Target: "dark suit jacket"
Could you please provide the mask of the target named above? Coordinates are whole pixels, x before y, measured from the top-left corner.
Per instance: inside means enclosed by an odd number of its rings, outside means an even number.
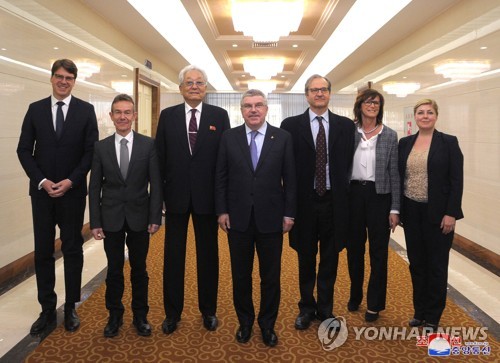
[[[164,190],[165,209],[169,213],[187,213],[191,200],[194,213],[201,214],[214,214],[214,187],[215,167],[220,140],[223,132],[231,127],[227,111],[219,107],[203,103],[196,144],[192,156],[190,152],[186,126],[185,103],[164,109],[161,113],[156,136],[156,144]]]
[[[48,195],[44,189],[38,190],[38,184],[45,178],[57,183],[67,178],[71,180],[73,184],[71,189],[66,192],[64,198],[77,197],[85,197],[87,193],[86,177],[91,165],[94,142],[98,140],[98,129],[94,108],[91,104],[72,96],[67,113],[61,138],[58,140],[54,129],[51,104],[51,97],[32,103],[29,107],[24,119],[17,150],[20,162],[30,180],[30,187],[29,192],[31,196],[37,196]]]
[[[310,253],[312,244],[316,245],[318,241],[317,236],[312,236],[311,231],[301,227],[304,221],[311,217],[311,213],[313,206],[314,194],[315,163],[316,155],[315,146],[310,124],[308,108],[303,114],[286,118],[280,126],[292,134],[295,155],[297,176],[297,216],[296,223],[289,234],[291,247],[301,253]],[[329,172],[333,202],[334,223],[334,242],[338,251],[343,249],[348,236],[348,193],[354,149],[354,135],[355,129],[354,122],[348,118],[337,115],[329,111],[329,132],[328,136]]]
[[[463,218],[463,213],[461,208],[461,204],[463,191],[463,155],[459,147],[458,140],[455,136],[445,134],[436,130],[433,134],[427,162],[428,182],[428,215],[431,223],[440,223],[444,215],[448,215],[456,218],[457,220]],[[399,168],[401,183],[401,191],[404,192],[404,184],[407,164],[407,160],[419,133],[399,139]],[[402,206],[401,220],[404,224],[404,206]]]
[[[295,217],[296,211],[296,190],[295,167],[291,136],[286,132],[268,124],[266,134],[257,166],[255,172],[253,169],[247,137],[244,125],[226,131],[222,138],[217,162],[216,183],[216,214],[229,213],[231,229],[236,231],[245,232],[248,228],[253,207],[255,221],[258,231],[262,233],[282,232],[283,216]]]
[[[124,180],[120,170],[116,154],[114,134],[96,143],[92,165],[89,189],[90,228],[101,228],[105,231],[116,232],[122,229],[125,220],[132,231],[141,231],[146,230],[149,224],[161,225],[161,210],[162,206],[161,183],[158,161],[154,142],[151,138],[134,132],[134,136],[130,161],[126,179]]]

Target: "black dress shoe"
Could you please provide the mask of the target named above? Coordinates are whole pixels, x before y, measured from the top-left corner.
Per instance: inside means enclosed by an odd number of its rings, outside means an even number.
[[[123,317],[120,315],[110,315],[108,322],[104,330],[104,337],[114,337],[118,335],[119,329],[123,324]]]
[[[348,310],[349,311],[353,312],[358,310],[359,308],[359,304],[356,304],[350,301],[349,301],[347,306]]]
[[[216,316],[214,315],[204,315],[202,316],[203,322],[203,324],[206,329],[210,331],[215,331],[218,325],[218,320]]]
[[[172,333],[177,329],[177,325],[180,320],[181,319],[173,318],[167,318],[163,321],[162,325],[162,329],[163,333],[167,334],[171,334]]]
[[[252,332],[252,328],[249,326],[240,326],[237,331],[236,336],[236,340],[240,343],[247,343],[249,340],[251,336]]]
[[[75,308],[70,308],[72,309],[65,309],[64,314],[64,326],[66,330],[66,331],[73,332],[77,330],[79,328],[80,324],[80,320],[77,313],[76,312]]]
[[[35,321],[31,327],[30,332],[31,335],[37,335],[43,332],[49,324],[55,322],[57,318],[57,316],[55,310],[45,310],[40,313],[40,314],[39,318]]]
[[[368,312],[368,310],[365,314],[365,321],[368,322],[373,322],[377,320],[378,320],[379,316],[379,312]]]
[[[412,318],[409,322],[409,326],[413,327],[417,327],[421,326],[425,324],[425,322],[422,318],[422,320],[414,318]]]
[[[309,328],[311,324],[311,322],[315,320],[315,314],[313,313],[300,313],[296,319],[294,325],[296,330],[305,330]]]
[[[146,318],[147,317],[138,316],[134,316],[133,320],[133,324],[137,331],[137,334],[141,336],[150,336],[151,334],[151,327]]]
[[[262,332],[263,341],[266,346],[272,347],[276,346],[278,342],[278,338],[274,330],[272,329],[264,329]]]
[[[437,331],[438,329],[438,324],[434,324],[426,322],[423,326],[423,328],[424,332],[429,333],[433,333]]]

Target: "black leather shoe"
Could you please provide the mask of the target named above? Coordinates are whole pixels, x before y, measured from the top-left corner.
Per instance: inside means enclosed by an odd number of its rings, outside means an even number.
[[[424,322],[423,329],[424,333],[433,333],[437,331],[438,329],[438,324],[434,324],[426,322],[425,324]]]
[[[133,324],[137,331],[137,334],[141,336],[150,336],[151,334],[151,327],[146,318],[147,317],[134,316],[133,320]]]
[[[64,326],[66,330],[66,331],[73,332],[77,330],[79,328],[80,324],[80,320],[76,312],[77,311],[73,308],[69,309],[65,309],[64,314]]]
[[[358,311],[359,307],[359,304],[356,304],[350,301],[349,301],[347,306],[348,310],[349,311],[351,312]]]
[[[120,315],[110,315],[108,322],[104,330],[104,337],[114,337],[118,335],[119,329],[123,324],[123,317]]]
[[[39,318],[35,321],[31,327],[30,332],[31,335],[37,335],[43,332],[49,324],[55,322],[57,318],[57,316],[55,310],[45,310],[40,313],[40,314]]]
[[[413,327],[417,327],[421,326],[425,324],[425,322],[422,318],[422,320],[414,318],[412,318],[409,322],[409,326]]]
[[[375,312],[375,313],[366,311],[368,312],[365,313],[365,321],[368,322],[373,322],[377,320],[378,320],[379,316],[379,312]]]
[[[311,324],[315,319],[315,314],[311,313],[300,313],[296,319],[294,325],[296,330],[305,330],[309,328]]]
[[[252,328],[249,326],[240,326],[237,331],[236,336],[236,340],[240,343],[247,343],[249,340],[251,336],[252,332]]]
[[[181,319],[173,318],[167,318],[163,321],[162,325],[162,329],[163,333],[167,334],[171,334],[172,333],[177,329],[177,325],[180,320]]]
[[[203,322],[203,324],[206,329],[210,331],[215,331],[218,325],[218,320],[216,316],[214,315],[204,315],[202,316]]]
[[[262,335],[263,341],[266,346],[272,347],[276,346],[278,342],[278,338],[274,330],[272,329],[266,329],[262,331]]]

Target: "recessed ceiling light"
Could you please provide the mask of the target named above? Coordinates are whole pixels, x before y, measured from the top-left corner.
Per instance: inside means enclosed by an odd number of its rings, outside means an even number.
[[[232,47],[236,48],[237,46],[238,48],[238,44],[232,44]]]
[[[53,47],[54,50],[58,50],[60,48],[58,47]]]
[[[129,77],[125,74],[122,74],[121,76],[122,78],[126,78]]]
[[[243,77],[243,78],[247,76],[244,74],[240,76]]]
[[[293,48],[297,48],[299,46],[297,44],[293,44],[292,46]]]
[[[407,79],[407,76],[404,76],[403,79]]]
[[[285,75],[281,75],[281,78],[285,78]]]
[[[5,48],[1,48],[2,51],[8,50]]]
[[[489,48],[486,46],[481,46],[480,48],[481,50],[485,50]]]

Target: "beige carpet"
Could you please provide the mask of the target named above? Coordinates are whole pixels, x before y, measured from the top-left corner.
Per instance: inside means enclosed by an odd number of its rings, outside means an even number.
[[[148,264],[150,279],[150,309],[149,320],[154,330],[151,337],[138,337],[131,323],[130,300],[130,284],[126,285],[124,303],[127,308],[124,325],[116,338],[108,339],[103,337],[103,329],[107,321],[107,312],[104,305],[104,283],[77,309],[83,324],[76,333],[68,333],[59,325],[27,358],[25,362],[257,362],[408,362],[433,361],[437,362],[462,361],[467,362],[490,361],[500,361],[500,343],[489,336],[487,341],[491,347],[491,355],[462,355],[436,358],[428,356],[427,347],[416,346],[416,338],[408,340],[373,339],[380,327],[407,328],[407,321],[412,317],[411,286],[407,263],[390,249],[389,262],[388,301],[387,308],[376,323],[365,323],[364,318],[364,302],[358,312],[348,312],[346,307],[349,289],[345,250],[340,254],[339,273],[335,287],[335,314],[347,321],[348,337],[344,344],[330,351],[324,349],[318,337],[318,321],[307,331],[295,331],[293,324],[298,311],[297,304],[299,297],[296,253],[287,246],[289,240],[285,239],[282,263],[282,298],[276,329],[279,339],[278,345],[271,349],[263,344],[258,326],[254,326],[254,334],[248,344],[238,344],[234,336],[238,323],[232,304],[232,289],[228,246],[225,234],[220,231],[220,277],[218,314],[220,325],[214,333],[204,330],[197,306],[195,253],[192,229],[189,233],[186,276],[186,295],[184,312],[177,331],[169,336],[162,334],[161,325],[164,318],[162,297],[163,242],[164,230],[162,229],[152,238]],[[478,323],[453,302],[449,300],[441,322],[444,327],[479,327]],[[258,307],[259,280],[257,262],[254,269],[254,303]],[[369,330],[356,340],[356,332],[364,327]],[[128,280],[129,268],[127,263],[125,273]]]

